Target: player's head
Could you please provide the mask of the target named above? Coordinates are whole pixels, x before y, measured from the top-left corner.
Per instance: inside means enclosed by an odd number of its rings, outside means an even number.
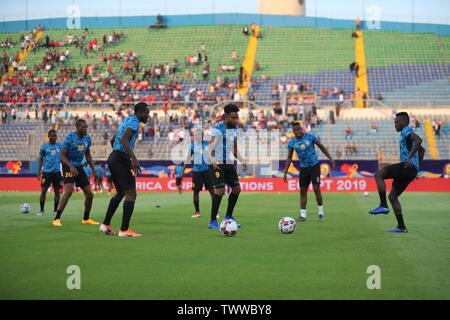
[[[56,130],[52,129],[48,131],[48,137],[49,141],[51,144],[55,144],[57,140],[57,135]]]
[[[149,111],[148,106],[146,103],[142,102],[138,103],[137,103],[134,108],[134,114],[138,119],[140,122],[145,123],[148,121],[149,115]]]
[[[236,105],[232,103],[228,104],[224,107],[224,119],[226,127],[230,128],[234,128],[237,126],[239,119],[238,113],[240,108]]]
[[[292,129],[294,134],[296,138],[302,138],[303,136],[304,135],[302,126],[298,123],[294,123],[292,126]]]
[[[397,113],[395,119],[395,128],[397,132],[399,132],[405,127],[409,125],[409,115],[405,112],[399,112],[401,113]]]
[[[78,119],[75,124],[76,130],[79,135],[83,136],[87,134],[87,130],[88,126],[86,121],[83,119]]]

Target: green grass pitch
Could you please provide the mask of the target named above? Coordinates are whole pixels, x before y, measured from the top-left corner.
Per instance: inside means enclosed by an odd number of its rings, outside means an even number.
[[[450,193],[406,193],[400,197],[409,234],[393,234],[386,232],[397,225],[393,215],[370,216],[367,212],[378,204],[377,193],[371,193],[368,198],[359,193],[324,193],[325,222],[318,222],[314,195],[309,193],[308,222],[297,224],[297,230],[291,235],[282,235],[277,228],[279,219],[285,216],[297,217],[299,209],[299,193],[242,193],[234,213],[242,227],[235,237],[226,238],[216,230],[207,229],[211,201],[205,192],[201,196],[202,217],[193,219],[192,193],[139,193],[131,225],[134,231],[144,233],[142,238],[121,238],[100,233],[97,226],[81,224],[83,209],[83,196],[79,193],[73,195],[62,217],[63,228],[51,226],[53,195],[47,195],[46,216],[35,216],[38,206],[38,193],[0,193],[0,299],[206,299],[259,299],[450,299]],[[102,222],[109,199],[106,194],[96,194],[91,217]],[[66,273],[69,265],[78,265],[81,271],[81,289],[68,290],[66,283],[71,274]],[[366,283],[371,274],[367,273],[367,268],[373,264],[380,268],[381,289],[368,290]],[[112,222],[113,227],[118,231],[123,211],[120,206]],[[24,202],[32,203],[31,214],[20,214],[19,205]],[[223,218],[227,203],[226,196],[222,201],[220,212]]]

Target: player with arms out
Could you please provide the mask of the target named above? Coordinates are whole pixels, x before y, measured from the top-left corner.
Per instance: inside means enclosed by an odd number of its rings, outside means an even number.
[[[61,216],[73,192],[74,186],[75,185],[81,189],[85,195],[85,200],[84,204],[85,208],[84,215],[82,221],[83,224],[100,224],[90,218],[90,213],[94,196],[90,184],[89,180],[81,164],[84,158],[85,157],[90,167],[95,178],[96,178],[97,174],[94,169],[94,165],[90,151],[91,144],[91,139],[87,132],[88,125],[85,120],[79,118],[76,122],[76,131],[67,135],[64,140],[60,156],[63,172],[63,179],[65,186],[64,193],[59,203],[56,216],[52,224],[59,227],[62,226],[61,221]]]
[[[190,148],[190,152],[188,152],[188,157],[185,162],[185,166],[193,160],[193,170],[192,168],[193,176],[192,183],[193,197],[193,201],[195,209],[195,213],[190,217],[196,218],[201,216],[200,210],[199,199],[199,194],[203,187],[210,192],[212,199],[214,195],[211,178],[211,174],[207,159],[207,150],[208,142],[203,140],[203,132],[201,128],[196,128],[194,131],[194,140]]]
[[[214,188],[214,195],[212,200],[211,219],[208,228],[213,229],[220,229],[216,219],[220,206],[221,200],[225,192],[225,183],[232,189],[228,199],[228,205],[225,219],[230,219],[235,220],[233,216],[233,211],[241,191],[236,166],[230,156],[231,150],[235,158],[242,163],[244,171],[247,171],[247,164],[239,152],[237,146],[237,127],[239,119],[238,113],[239,109],[237,105],[231,103],[224,106],[224,113],[223,117],[224,121],[214,127],[212,131],[210,143],[207,148],[209,158],[212,164],[210,165],[212,180],[212,184]]]
[[[122,222],[118,237],[140,237],[143,235],[133,232],[129,227],[130,222],[133,212],[137,195],[136,190],[136,175],[140,170],[139,162],[134,152],[135,143],[138,136],[141,123],[146,123],[149,117],[149,110],[147,104],[142,102],[135,105],[134,110],[134,115],[127,117],[120,125],[116,134],[111,141],[113,149],[108,158],[108,167],[110,171],[113,182],[117,192],[110,200],[103,223],[100,226],[100,231],[108,235],[112,235],[116,234],[110,224],[116,210],[124,197]]]
[[[388,214],[389,211],[386,199],[386,185],[384,180],[389,179],[393,179],[392,186],[389,196],[390,201],[396,217],[398,224],[396,228],[389,230],[389,232],[395,232],[404,233],[408,232],[403,219],[402,210],[400,203],[398,199],[407,187],[416,177],[420,166],[424,160],[425,149],[421,146],[422,140],[409,125],[409,115],[405,112],[396,113],[395,122],[395,130],[400,133],[400,163],[390,165],[378,170],[375,174],[375,179],[377,186],[380,199],[380,205],[376,208],[368,212],[373,215],[382,214]]]
[[[57,143],[57,134],[55,130],[50,130],[48,133],[49,142],[41,146],[39,153],[38,178],[41,182],[40,211],[36,214],[41,216],[44,215],[44,210],[46,198],[46,194],[51,184],[53,187],[55,196],[54,199],[54,213],[56,214],[57,209],[60,198],[60,191],[62,187],[62,183],[60,157],[62,146],[61,144]]]
[[[315,144],[327,156],[330,161],[331,166],[333,169],[335,165],[333,159],[327,150],[313,134],[309,133],[304,133],[300,124],[295,123],[292,128],[295,136],[290,141],[288,145],[288,157],[287,157],[283,180],[287,184],[287,173],[292,161],[294,149],[297,153],[300,164],[300,215],[295,221],[304,222],[307,218],[306,204],[307,206],[307,195],[309,184],[312,183],[313,188],[318,206],[318,218],[320,222],[324,220],[323,200],[320,188],[320,167],[318,157],[315,148]]]

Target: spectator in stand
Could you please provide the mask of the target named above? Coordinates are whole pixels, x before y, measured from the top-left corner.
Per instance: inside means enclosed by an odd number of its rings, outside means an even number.
[[[357,18],[355,22],[356,31],[357,30],[361,30],[361,22],[359,18]]]
[[[350,72],[353,73],[353,71],[358,79],[359,76],[359,64],[356,62],[352,62],[349,67],[350,68]]]
[[[375,123],[372,123],[370,126],[370,133],[373,134],[377,134],[377,127]]]
[[[342,153],[339,145],[338,144],[336,151],[336,159],[340,159],[342,157]]]
[[[345,139],[347,140],[351,140],[353,136],[353,132],[351,128],[348,126],[345,130]]]
[[[339,118],[341,105],[340,103],[336,103],[335,108],[336,117]]]
[[[249,34],[249,29],[247,25],[246,24],[243,28],[243,34],[246,36],[250,35]]]

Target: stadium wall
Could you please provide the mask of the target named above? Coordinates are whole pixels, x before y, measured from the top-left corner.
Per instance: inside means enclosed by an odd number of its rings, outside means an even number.
[[[347,28],[354,28],[355,24],[353,20],[332,19],[319,17],[310,17],[279,15],[246,14],[236,13],[229,13],[227,14],[208,14],[186,15],[174,15],[164,16],[164,22],[169,26],[198,25],[213,25],[234,24],[239,25],[255,23],[264,26],[298,26],[325,28],[334,28],[338,29]],[[156,22],[156,16],[116,16],[112,17],[80,17],[81,28],[108,28],[131,27],[144,27],[152,25]],[[450,35],[450,25],[438,24],[394,22],[388,21],[380,21],[380,30],[385,31],[418,32],[416,33],[435,33],[442,36],[446,36]],[[12,21],[6,21],[0,22],[0,32],[12,32],[30,30],[40,25],[47,29],[67,29],[67,24],[68,18],[50,18],[48,19],[43,19]],[[362,22],[363,29],[368,29],[366,22]]]

